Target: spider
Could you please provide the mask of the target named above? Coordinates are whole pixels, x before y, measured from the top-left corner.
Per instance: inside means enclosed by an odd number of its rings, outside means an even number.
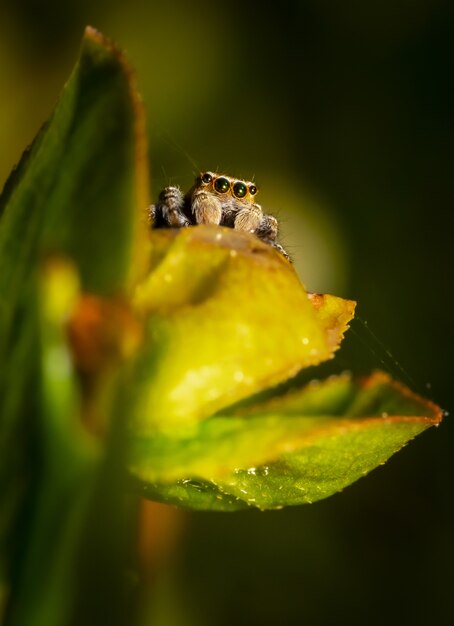
[[[254,183],[236,179],[226,175],[222,175],[210,172],[200,173],[192,188],[184,195],[178,187],[170,186],[165,188],[160,192],[158,203],[149,207],[149,216],[152,228],[162,228],[169,227],[178,228],[202,224],[215,224],[253,233],[261,240],[278,250],[286,259],[290,260],[288,253],[277,241],[278,231],[278,221],[274,216],[263,213],[260,205],[254,202],[258,189]]]

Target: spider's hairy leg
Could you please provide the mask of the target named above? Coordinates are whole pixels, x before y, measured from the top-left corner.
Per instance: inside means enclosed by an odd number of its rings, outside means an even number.
[[[291,257],[287,252],[282,245],[275,241],[271,240],[263,240],[264,242],[269,244],[270,246],[274,248],[279,252],[291,263],[293,263],[293,261]]]
[[[159,202],[155,205],[151,205],[149,209],[149,214],[153,227],[183,227],[192,225],[190,221],[184,212],[184,197],[180,189],[176,187],[169,186],[164,188],[159,195]]]
[[[222,217],[222,206],[220,201],[214,196],[204,191],[198,191],[193,194],[192,201],[192,211],[195,218],[196,224],[214,224],[219,225]]]
[[[263,215],[262,210],[260,205],[256,204],[251,204],[246,207],[239,210],[235,218],[234,223],[234,228],[240,230],[251,232],[255,232],[259,226],[263,219]]]
[[[147,210],[148,220],[149,220],[149,224],[152,228],[155,227],[157,220],[157,214],[156,205],[150,205]]]
[[[263,240],[269,240],[276,241],[278,234],[278,222],[276,218],[272,215],[264,214],[262,219],[255,231],[256,236]]]
[[[264,214],[261,222],[255,231],[255,234],[259,239],[273,247],[281,253],[287,260],[292,261],[290,256],[283,247],[282,245],[277,242],[278,232],[278,221],[273,215]]]

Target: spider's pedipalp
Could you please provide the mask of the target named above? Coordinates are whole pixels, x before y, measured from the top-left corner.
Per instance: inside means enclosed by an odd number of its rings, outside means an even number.
[[[251,232],[256,232],[256,230],[262,221],[263,215],[260,205],[256,204],[250,204],[239,210],[234,220],[234,228],[240,230]]]
[[[191,207],[195,220],[196,224],[212,224],[219,225],[222,218],[222,205],[218,198],[212,194],[202,190],[193,194],[192,203],[192,207]]]

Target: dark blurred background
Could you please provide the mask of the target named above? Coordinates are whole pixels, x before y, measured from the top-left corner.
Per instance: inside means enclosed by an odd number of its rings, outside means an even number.
[[[84,25],[92,24],[119,43],[136,69],[148,113],[153,195],[170,182],[189,188],[197,169],[214,169],[257,181],[262,205],[282,220],[282,241],[292,253],[303,281],[314,291],[328,291],[358,300],[360,321],[354,324],[346,351],[339,354],[339,366],[362,370],[381,367],[412,382],[413,390],[432,398],[448,411],[452,403],[452,186],[453,104],[452,100],[454,4],[447,0],[281,1],[270,8],[256,2],[174,1],[2,0],[0,11],[0,185],[51,110],[77,56]],[[175,547],[162,558],[150,589],[152,624],[175,626],[303,624],[448,624],[454,612],[452,565],[454,559],[451,454],[453,430],[448,416],[440,427],[424,434],[381,468],[338,495],[317,504],[272,513],[182,514],[173,536],[162,539]]]

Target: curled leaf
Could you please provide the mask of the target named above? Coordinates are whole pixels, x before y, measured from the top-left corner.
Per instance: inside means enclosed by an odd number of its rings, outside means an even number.
[[[330,358],[338,346],[354,312],[355,303],[330,296],[309,297],[292,266],[277,252],[251,235],[215,226],[202,226],[180,230],[156,231],[151,238],[156,250],[149,277],[136,291],[135,306],[146,318],[149,347],[141,360],[140,377],[149,380],[131,425],[134,432],[148,433],[181,425],[189,425],[206,418],[225,407],[293,376],[301,369]]]
[[[214,227],[198,227],[152,233],[153,255],[149,278],[135,290],[134,307],[142,315],[148,332],[137,370],[137,379],[143,381],[136,407],[130,417],[130,469],[143,496],[199,509],[232,510],[247,507],[270,509],[316,501],[336,493],[387,460],[409,440],[441,419],[440,409],[380,372],[359,381],[347,373],[285,392],[287,385],[271,389],[301,370],[333,357],[354,314],[355,303],[333,296],[307,293],[290,264],[273,249],[247,234]]]

